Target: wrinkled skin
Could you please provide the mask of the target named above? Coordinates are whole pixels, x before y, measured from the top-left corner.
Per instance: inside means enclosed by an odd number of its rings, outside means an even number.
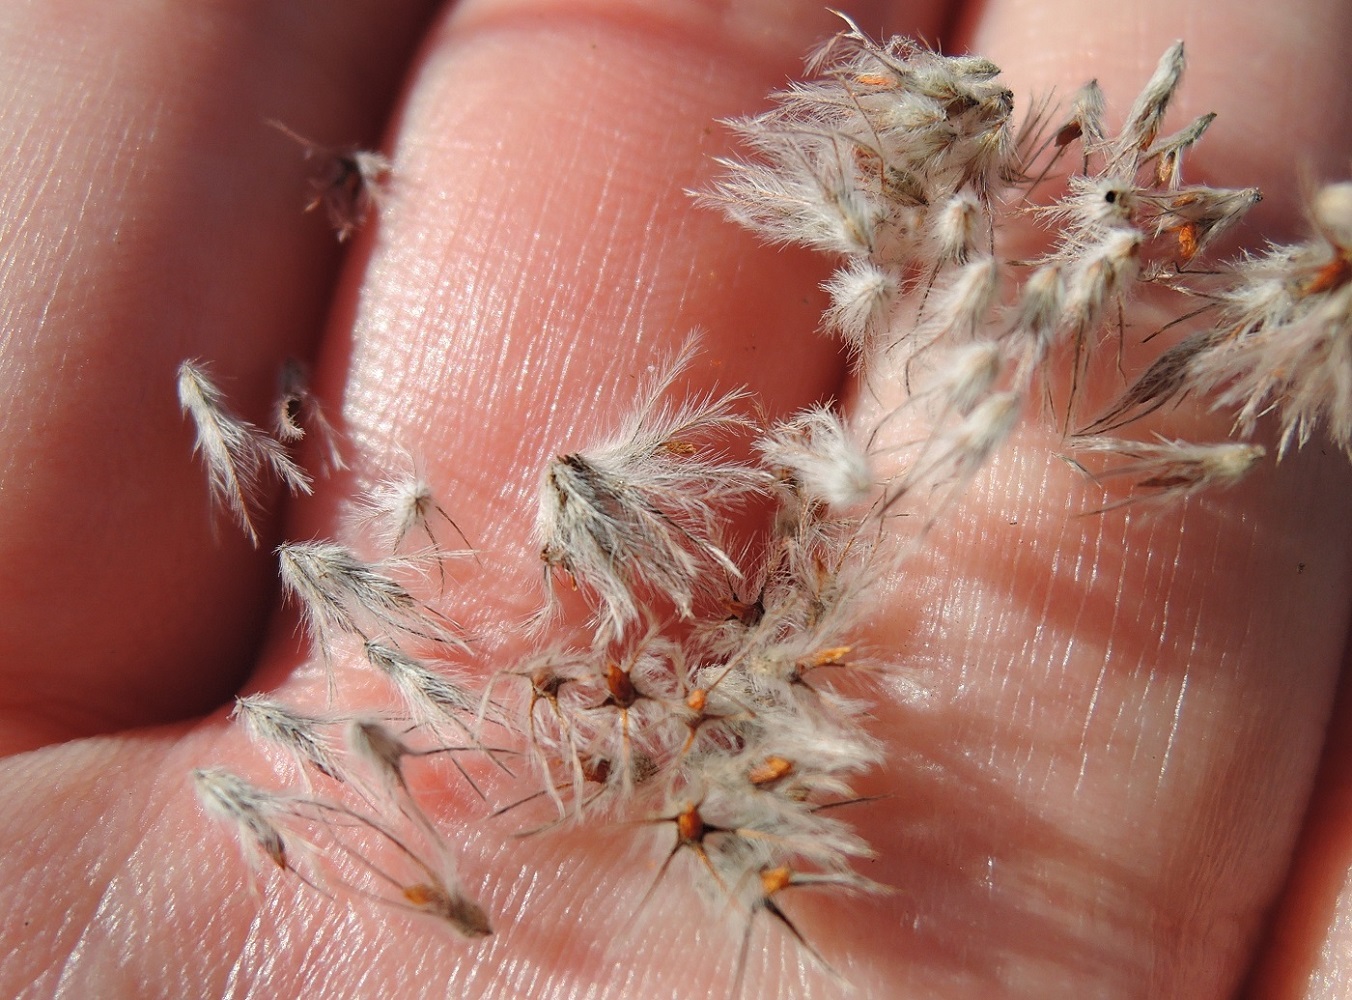
[[[513,996],[704,997],[728,990],[740,929],[673,880],[639,909],[661,851],[646,828],[513,840],[509,826],[467,823],[485,808],[453,781],[424,780],[428,805],[461,848],[497,932],[475,945],[367,906],[347,907],[271,874],[252,881],[228,834],[204,818],[185,777],[204,763],[267,774],[225,713],[236,690],[266,690],[320,708],[325,696],[276,593],[274,560],[208,516],[202,475],[173,397],[173,369],[188,356],[211,360],[241,411],[262,421],[282,358],[304,356],[350,440],[355,476],[320,480],[314,499],[273,508],[272,540],[335,534],[351,484],[414,449],[483,561],[455,568],[458,614],[475,622],[524,614],[540,597],[527,497],[544,459],[615,424],[639,372],[698,324],[708,332],[693,386],[748,384],[775,414],[844,392],[845,364],[816,327],[824,262],[762,247],[682,194],[707,179],[729,141],[713,119],[754,110],[835,24],[817,3],[794,0],[476,0],[456,5],[384,0],[169,4],[12,1],[0,23],[0,141],[8,147],[0,214],[0,608],[0,843],[0,996]],[[870,997],[1118,997],[1337,996],[1352,988],[1352,826],[1341,785],[1352,754],[1338,692],[1349,595],[1346,460],[1315,447],[1234,491],[1160,516],[1083,518],[1083,482],[1048,455],[1052,431],[1026,430],[899,578],[875,593],[868,644],[895,653],[906,680],[879,696],[876,725],[891,761],[854,817],[881,855],[866,873],[898,891],[875,899],[786,894],[782,905],[814,945]],[[1174,37],[1187,39],[1191,68],[1172,122],[1214,109],[1220,118],[1186,167],[1191,177],[1266,190],[1243,238],[1300,232],[1300,172],[1324,179],[1347,169],[1352,103],[1343,50],[1352,15],[1337,1],[1093,4],[993,0],[984,4],[875,4],[852,12],[874,33],[902,31],[992,57],[1022,96],[1098,76],[1119,115]],[[266,118],[320,139],[384,143],[398,177],[380,222],[340,254],[319,218],[304,214],[300,153]],[[747,995],[830,995],[830,978],[765,921],[754,929]],[[1170,432],[1205,432],[1185,409]]]

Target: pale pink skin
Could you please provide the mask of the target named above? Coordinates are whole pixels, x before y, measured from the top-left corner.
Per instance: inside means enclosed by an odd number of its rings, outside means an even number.
[[[213,520],[172,386],[181,359],[209,359],[244,413],[264,421],[278,363],[289,354],[313,358],[316,387],[346,427],[357,474],[387,469],[400,448],[413,448],[485,564],[462,580],[457,613],[479,620],[528,611],[541,593],[528,498],[544,459],[613,425],[651,356],[699,325],[708,332],[692,385],[750,385],[778,413],[842,392],[845,364],[817,327],[823,261],[764,248],[682,193],[707,180],[730,140],[712,119],[756,110],[836,22],[813,0],[474,0],[444,11],[416,2],[146,4],[16,0],[0,20],[0,134],[6,167],[0,202],[0,748],[15,755],[0,764],[0,996],[567,996],[591,982],[607,997],[723,995],[736,955],[737,919],[703,906],[675,877],[628,923],[661,855],[645,828],[513,841],[457,783],[428,803],[457,842],[498,933],[475,946],[367,906],[350,910],[271,875],[258,895],[228,834],[205,819],[187,784],[191,768],[217,763],[267,777],[223,707],[241,686],[319,707],[324,699],[273,586],[274,561]],[[1028,430],[982,479],[897,584],[880,592],[867,642],[896,654],[921,697],[882,699],[877,724],[892,763],[867,785],[890,796],[855,813],[880,856],[866,874],[898,890],[878,899],[785,894],[802,932],[869,997],[1229,997],[1247,981],[1259,997],[1339,996],[1352,986],[1352,811],[1341,788],[1352,765],[1352,699],[1336,700],[1349,599],[1346,459],[1313,448],[1231,493],[1152,520],[1073,517],[1087,503],[1082,481],[1048,456],[1052,432]],[[1300,177],[1340,177],[1352,152],[1345,49],[1352,9],[1334,0],[1280,4],[994,0],[961,12],[930,2],[853,9],[866,30],[909,33],[990,56],[1021,96],[1098,77],[1119,115],[1172,39],[1185,38],[1191,65],[1173,123],[1211,109],[1221,116],[1187,166],[1190,177],[1265,189],[1245,239],[1299,232]],[[357,238],[343,266],[320,217],[306,214],[298,148],[261,123],[271,117],[317,139],[383,138],[399,172],[379,227]],[[830,981],[765,920],[754,928],[746,995],[829,995]],[[273,540],[333,535],[352,479],[335,477],[267,527]],[[1198,419],[1180,413],[1170,431],[1185,436]]]

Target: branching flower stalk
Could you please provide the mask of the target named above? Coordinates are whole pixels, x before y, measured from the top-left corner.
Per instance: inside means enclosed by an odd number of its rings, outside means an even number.
[[[600,828],[652,842],[653,868],[640,905],[692,881],[709,901],[711,919],[738,919],[731,993],[742,993],[752,934],[763,928],[836,980],[841,979],[795,918],[795,896],[886,892],[859,869],[874,853],[839,807],[868,800],[855,787],[884,762],[885,746],[869,725],[875,678],[898,670],[898,653],[870,648],[859,626],[874,584],[897,569],[895,514],[918,511],[921,538],[1027,420],[1044,420],[1065,433],[1060,452],[1092,481],[1125,488],[1088,512],[1106,517],[1125,505],[1191,503],[1206,489],[1237,484],[1268,455],[1254,438],[1271,415],[1280,457],[1323,433],[1352,455],[1352,183],[1327,184],[1310,200],[1311,238],[1217,262],[1212,251],[1260,197],[1257,190],[1188,184],[1184,161],[1217,123],[1208,113],[1169,131],[1168,112],[1185,70],[1182,43],[1169,47],[1116,131],[1105,124],[1105,94],[1090,82],[1059,107],[1043,100],[1021,122],[996,66],[976,56],[945,56],[904,37],[876,43],[850,21],[809,60],[809,78],[772,95],[770,110],[729,123],[744,150],[698,198],[772,243],[805,245],[834,258],[823,327],[839,336],[862,376],[904,401],[872,426],[853,427],[827,406],[773,420],[753,418],[757,402],[744,389],[681,400],[677,384],[699,359],[695,340],[657,364],[623,425],[543,456],[533,541],[521,540],[546,579],[546,604],[528,648],[486,650],[440,610],[447,597],[404,581],[410,543],[440,554],[446,531],[465,537],[425,479],[404,469],[380,480],[354,504],[380,552],[369,557],[337,539],[286,543],[277,549],[280,575],[333,686],[337,658],[382,677],[393,704],[300,710],[258,694],[239,700],[235,714],[258,745],[291,761],[306,790],[271,792],[217,768],[193,776],[205,810],[231,827],[258,871],[436,920],[473,940],[502,919],[487,912],[405,769],[446,758],[485,801],[480,814],[442,820],[545,836],[559,828]],[[302,381],[288,381],[278,413],[279,441],[231,414],[198,362],[180,369],[179,398],[196,427],[212,494],[254,541],[263,480],[271,474],[302,492],[310,483],[284,449],[320,411]],[[1180,304],[1154,359],[1103,410],[1086,414],[1090,376],[1122,365],[1133,304],[1143,297]],[[1235,440],[1197,442],[1127,429],[1189,394],[1232,416]],[[355,160],[316,191],[342,236],[382,163]],[[731,515],[770,506],[758,546],[745,553],[729,544]],[[883,432],[901,415],[922,417],[923,431],[899,447],[882,448]],[[576,588],[592,614],[579,623],[561,615],[552,590]],[[1030,224],[1042,229],[1043,249],[1020,258]]]

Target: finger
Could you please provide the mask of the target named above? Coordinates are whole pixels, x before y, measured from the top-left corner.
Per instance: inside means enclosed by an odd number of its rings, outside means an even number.
[[[895,916],[905,929],[896,948],[913,958],[905,987],[928,996],[968,996],[981,983],[1016,996],[1089,991],[1118,995],[1225,996],[1234,991],[1282,878],[1317,757],[1347,616],[1347,534],[1331,512],[1348,485],[1343,463],[1307,454],[1240,490],[1147,518],[1132,512],[1076,517],[1096,504],[1077,476],[1052,457],[1061,447],[1057,431],[1034,419],[951,510],[905,567],[879,645],[915,651],[914,679],[928,697],[891,713],[896,757],[930,764],[896,776],[898,797],[917,806],[906,833],[881,842],[893,882],[910,890]],[[1219,183],[1263,184],[1271,205],[1290,212],[1297,165],[1280,161],[1289,146],[1258,140],[1261,134],[1308,136],[1310,161],[1326,164],[1347,157],[1342,131],[1321,129],[1336,55],[1230,4],[1184,12],[1162,5],[1118,11],[1073,4],[984,4],[966,44],[999,64],[1022,101],[1053,82],[1063,93],[1096,75],[1120,117],[1168,43],[1185,35],[1192,65],[1175,121],[1206,110],[1235,111],[1240,133],[1227,139],[1225,114],[1188,167]],[[1262,38],[1264,50],[1308,69],[1277,102],[1232,58]],[[1177,437],[1225,430],[1199,409],[1181,409],[1156,426]],[[1306,4],[1298,16],[1329,26],[1344,16],[1330,4]],[[899,419],[881,445],[899,447],[921,431]],[[896,372],[892,392],[863,419],[878,419],[903,401]],[[1134,315],[1127,332],[1157,326]]]
[[[270,561],[226,531],[214,536],[202,473],[186,459],[193,438],[173,404],[175,368],[188,357],[208,360],[248,418],[265,423],[281,358],[306,355],[323,316],[336,262],[332,241],[317,219],[302,216],[301,150],[263,123],[273,117],[325,140],[371,139],[429,3],[303,5],[284,16],[266,4],[218,3],[209,12],[183,7],[11,4],[0,32],[7,178],[0,243],[5,333],[0,349],[0,430],[6,443],[0,516],[0,601],[6,609],[0,637],[0,751],[204,710],[236,687],[270,601]]]
[[[1272,914],[1268,934],[1259,951],[1242,995],[1254,998],[1305,998],[1309,1000],[1329,1000],[1346,995],[1352,976],[1351,892],[1348,875],[1352,870],[1352,737],[1352,693],[1345,658],[1341,685],[1328,725],[1328,737],[1286,886]]]

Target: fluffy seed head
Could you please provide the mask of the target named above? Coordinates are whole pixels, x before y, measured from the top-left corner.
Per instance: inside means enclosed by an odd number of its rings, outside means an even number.
[[[815,407],[775,426],[755,444],[767,465],[774,470],[804,499],[836,508],[849,508],[866,500],[874,490],[874,477],[867,457],[854,443],[839,417],[827,407]]]
[[[258,544],[258,535],[254,520],[261,506],[266,478],[270,475],[279,480],[294,493],[311,493],[311,481],[279,443],[258,427],[236,416],[226,406],[223,392],[210,378],[204,365],[196,361],[184,361],[178,369],[177,389],[181,410],[192,420],[196,433],[195,452],[201,455],[207,470],[212,502],[227,509],[254,545]]]
[[[837,270],[822,287],[831,296],[831,305],[824,317],[824,325],[839,334],[856,356],[862,357],[877,340],[880,333],[886,329],[892,305],[900,291],[900,280],[894,272],[859,256]]]
[[[637,590],[645,587],[669,600],[684,617],[691,616],[696,595],[715,592],[741,572],[720,545],[714,502],[730,503],[767,485],[763,472],[725,458],[710,440],[747,425],[732,409],[741,393],[698,399],[673,409],[661,399],[692,358],[695,344],[691,340],[665,369],[657,373],[642,397],[638,409],[617,437],[597,447],[557,457],[545,467],[535,526],[546,571],[556,570],[592,591],[608,624],[617,636],[640,617]]]

